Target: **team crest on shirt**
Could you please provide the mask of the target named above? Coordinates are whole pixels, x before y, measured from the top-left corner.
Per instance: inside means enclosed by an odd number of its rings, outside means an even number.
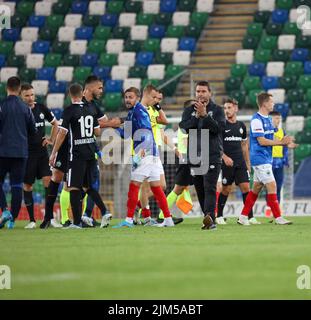
[[[61,161],[57,161],[55,164],[55,167],[61,167]]]
[[[240,131],[241,134],[243,134],[243,131],[244,133],[242,126],[239,131]]]
[[[227,180],[228,179],[224,178],[223,177],[222,182],[224,185],[227,184]]]
[[[39,119],[44,119],[44,114],[42,113],[40,113],[39,117],[41,118]]]

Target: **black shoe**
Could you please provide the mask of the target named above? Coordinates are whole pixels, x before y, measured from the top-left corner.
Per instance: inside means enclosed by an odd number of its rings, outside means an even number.
[[[84,222],[82,221],[81,221],[80,225],[78,225],[82,228],[93,228]]]
[[[93,220],[93,227],[100,227],[101,223],[96,220],[97,219],[92,218]]]
[[[65,226],[65,228],[70,226],[72,223],[70,220],[68,220],[63,224],[62,224],[64,228]]]
[[[210,215],[206,215],[203,220],[203,224],[201,228],[202,230],[206,230],[215,229],[216,227],[216,226],[213,220]]]
[[[164,221],[164,219],[159,218],[158,217],[156,221],[159,223],[163,223]]]
[[[51,223],[50,220],[43,220],[41,224],[40,225],[40,229],[48,229],[49,228]]]
[[[182,223],[184,220],[185,219],[181,218],[172,217],[173,221],[175,225]]]

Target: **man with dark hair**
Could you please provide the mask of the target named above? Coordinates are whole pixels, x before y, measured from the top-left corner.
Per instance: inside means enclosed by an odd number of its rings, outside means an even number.
[[[274,104],[272,95],[264,92],[257,95],[257,102],[259,110],[252,118],[250,132],[250,156],[251,164],[254,170],[254,179],[253,190],[250,191],[245,201],[244,207],[238,220],[239,224],[247,226],[251,224],[248,219],[248,216],[254,205],[262,188],[265,186],[267,191],[266,201],[272,212],[275,219],[275,223],[279,225],[284,225],[291,224],[292,222],[282,217],[276,192],[276,184],[272,169],[272,146],[286,146],[289,148],[295,148],[297,145],[293,142],[294,138],[290,136],[285,136],[280,140],[275,140],[274,137],[275,129],[269,116],[269,113],[273,110]]]
[[[208,148],[209,154],[209,167],[207,173],[200,175],[195,175],[193,180],[201,208],[204,216],[202,229],[215,229],[216,187],[221,167],[221,160],[223,149],[222,134],[225,123],[225,116],[222,108],[214,103],[211,99],[211,90],[208,81],[201,81],[196,84],[196,102],[190,107],[185,109],[182,115],[182,120],[178,126],[189,134],[189,130],[193,129],[197,129],[197,141],[198,152],[200,156],[203,148]],[[206,145],[201,145],[201,129],[209,129],[209,142],[206,142]]]
[[[22,200],[22,191],[23,181],[28,155],[28,136],[34,136],[37,131],[34,117],[30,109],[19,97],[21,87],[21,83],[19,77],[10,77],[7,82],[7,97],[0,104],[0,205],[2,212],[0,219],[0,229],[9,221],[8,228],[13,228],[15,220],[18,216]],[[3,189],[3,183],[7,172],[10,176],[10,180],[12,197],[11,206],[11,212],[9,211],[5,196]]]
[[[21,87],[21,98],[29,107],[33,113],[38,131],[36,135],[29,138],[29,154],[26,167],[26,171],[24,179],[24,201],[29,215],[30,221],[25,227],[27,229],[32,229],[36,227],[36,224],[34,214],[34,202],[32,192],[34,183],[36,179],[42,179],[46,191],[49,184],[51,176],[51,172],[49,164],[49,158],[47,149],[47,145],[53,145],[57,132],[58,123],[53,113],[45,106],[39,103],[35,102],[35,93],[32,85],[28,84],[23,84]],[[50,138],[45,137],[45,121],[48,121],[52,126]]]
[[[248,142],[246,125],[242,122],[237,120],[238,102],[234,99],[229,98],[224,101],[224,110],[226,117],[226,124],[223,133],[223,143],[224,153],[222,157],[222,189],[219,196],[216,223],[224,225],[227,223],[223,217],[223,211],[228,197],[231,191],[233,182],[241,189],[244,203],[250,189],[250,173],[251,169],[250,164]],[[252,209],[249,216],[251,224],[261,224],[253,216]]]

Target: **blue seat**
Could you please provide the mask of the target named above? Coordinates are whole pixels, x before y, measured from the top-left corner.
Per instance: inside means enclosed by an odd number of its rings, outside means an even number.
[[[86,66],[95,67],[97,64],[98,59],[98,55],[95,53],[89,53],[82,55],[81,60],[81,62],[82,66]]]
[[[105,92],[108,93],[118,92],[122,92],[123,88],[123,81],[121,80],[107,80],[105,84]]]
[[[50,42],[48,41],[39,40],[34,42],[33,41],[32,48],[32,53],[36,53],[45,54],[49,53],[50,49]]]
[[[6,59],[5,55],[0,54],[0,68],[4,67],[6,63],[6,60],[5,57]]]
[[[55,80],[55,68],[53,67],[44,67],[36,70],[36,79],[39,80],[49,80],[47,81]]]
[[[51,110],[56,118],[58,119],[56,120],[60,120],[63,112],[63,109],[59,108],[55,108],[51,109]]]
[[[88,9],[88,6],[89,2],[87,1],[81,1],[77,0],[79,1],[75,1],[72,3],[71,12],[71,13],[80,14],[86,14]]]
[[[306,61],[304,64],[304,74],[311,74],[311,61]]]
[[[275,9],[272,13],[272,22],[275,23],[279,23],[283,24],[288,21],[288,10],[282,9]]]
[[[309,56],[309,52],[308,49],[304,48],[297,48],[293,50],[291,56],[291,60],[296,61],[300,61],[304,62],[308,60]]]
[[[261,77],[265,75],[266,67],[265,63],[257,62],[250,64],[248,68],[248,72],[250,76],[257,76]]]
[[[118,15],[114,14],[103,14],[105,15],[101,16],[101,23],[102,25],[112,27],[112,28],[116,26],[118,22]]]
[[[111,69],[110,67],[102,66],[95,66],[93,70],[93,74],[97,76],[101,79],[105,81],[109,79],[110,79],[110,75]]]
[[[184,50],[193,52],[195,50],[196,44],[196,39],[192,37],[182,37],[179,42],[178,50]]]
[[[290,104],[288,103],[278,103],[274,105],[274,111],[277,111],[281,113],[283,120],[285,120],[288,115],[290,108]]]
[[[146,66],[146,67],[153,63],[154,54],[152,52],[144,51],[140,51],[136,56],[136,64],[142,66]]]
[[[92,39],[93,32],[93,28],[91,27],[80,27],[75,30],[75,38],[78,40],[88,40]]]
[[[263,87],[265,91],[267,91],[271,89],[275,89],[280,87],[279,86],[278,77],[270,76],[263,76],[262,79],[262,87]]]
[[[33,197],[34,203],[38,204],[42,204],[41,203],[43,199],[42,200],[42,196],[39,192],[35,192],[33,195]]]
[[[160,5],[160,11],[163,13],[175,13],[173,12],[177,11],[177,1],[175,0],[161,0]]]
[[[165,35],[166,30],[164,25],[153,25],[149,27],[149,37],[154,38],[160,38],[160,39],[164,37]]]
[[[29,18],[28,25],[31,27],[36,27],[40,28],[44,26],[45,25],[45,21],[46,17],[45,16],[41,16],[31,15]]]
[[[50,81],[49,84],[49,93],[66,93],[67,87],[67,82],[65,81]]]
[[[16,28],[11,28],[13,29],[3,29],[2,34],[2,40],[8,41],[12,41],[15,42],[19,40],[20,36],[20,29]]]

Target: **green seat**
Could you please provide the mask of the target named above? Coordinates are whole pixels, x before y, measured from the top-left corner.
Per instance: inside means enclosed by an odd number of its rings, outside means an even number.
[[[58,53],[48,53],[45,57],[44,62],[44,66],[47,67],[57,67],[61,65],[62,65],[62,54]]]
[[[265,49],[273,50],[277,48],[277,36],[275,36],[263,35],[260,41],[260,48]]]
[[[290,50],[283,50],[277,49],[273,51],[272,56],[272,60],[275,61],[281,61],[286,62],[290,60]]]
[[[21,28],[25,26],[27,22],[27,17],[21,14],[17,13],[15,13],[15,14],[11,19],[11,24],[12,28]]]
[[[311,36],[298,35],[296,38],[296,41],[295,46],[298,48],[305,48],[310,49],[311,47]]]
[[[64,16],[60,14],[56,14],[58,15],[51,15],[46,18],[46,26],[50,28],[57,29],[64,25]]]
[[[63,1],[59,1],[55,3],[54,3],[52,7],[52,13],[55,14],[66,15],[68,13],[69,9],[69,4],[68,4]]]
[[[305,101],[309,103],[311,106],[311,89],[308,89],[305,96]]]
[[[304,128],[310,130],[311,130],[311,117],[309,116],[306,120],[305,118],[305,123]]]
[[[39,37],[41,40],[52,41],[56,38],[58,31],[57,27],[56,29],[51,28],[44,26],[46,27],[41,28],[39,32]]]
[[[129,78],[142,78],[142,79],[146,77],[147,72],[147,68],[142,66],[132,66],[134,67],[130,67],[129,72]]]
[[[243,107],[245,104],[246,93],[245,91],[237,90],[235,91],[231,91],[229,94],[230,97],[238,101],[238,103],[239,107]]]
[[[53,52],[55,53],[59,53],[63,55],[67,54],[69,50],[69,42],[61,42],[56,40],[53,44],[52,49]]]
[[[100,23],[100,16],[98,15],[85,15],[83,18],[83,24],[84,26],[93,27],[95,29]]]
[[[158,87],[160,83],[160,80],[156,79],[150,79],[146,78],[142,80],[142,88],[146,87],[148,84],[152,84],[153,86]]]
[[[136,20],[136,24],[139,25],[145,25],[149,26],[154,23],[155,15],[153,14],[139,13],[137,16]]]
[[[180,38],[181,37],[184,35],[184,27],[182,26],[176,26],[170,25],[167,29],[166,33],[166,37]]]
[[[190,12],[194,11],[195,6],[196,2],[197,1],[189,0],[179,0],[178,5],[178,11],[186,11]]]
[[[257,97],[259,93],[263,92],[263,90],[259,89],[253,89],[255,90],[251,90],[248,95],[248,102],[252,108],[256,109],[257,107]]]
[[[245,35],[243,39],[242,44],[243,49],[256,49],[258,47],[259,41],[260,38],[256,36]]]
[[[114,112],[120,110],[123,105],[123,101],[121,93],[107,93],[104,98],[103,100],[103,104],[104,106],[106,111],[110,111]]]
[[[279,78],[279,82],[280,88],[284,88],[286,91],[295,88],[297,83],[297,80],[295,76],[284,76]]]
[[[209,17],[207,12],[193,12],[190,17],[190,23],[198,26],[202,29],[205,25],[208,20],[208,16]]]
[[[127,12],[136,13],[141,11],[142,7],[142,3],[137,1],[126,1],[125,6],[125,11]]]
[[[23,68],[19,70],[18,74],[22,82],[24,82],[31,83],[36,77],[36,71],[35,69],[31,69]]]
[[[300,61],[290,61],[286,63],[284,74],[290,76],[297,76],[297,77],[303,74],[304,70],[303,63]]]
[[[199,38],[199,37],[201,33],[201,28],[193,24],[188,24],[190,25],[186,26],[185,31],[185,35],[188,37]]]
[[[286,22],[284,25],[282,33],[285,34],[290,34],[295,35],[297,36],[301,34],[301,30],[298,27],[296,23]]]
[[[129,39],[125,42],[124,47],[124,51],[127,52],[137,52],[141,51],[143,41],[137,40],[133,40]]]
[[[46,105],[46,96],[38,95],[36,95],[36,102],[41,104]]]
[[[16,12],[22,15],[27,17],[31,15],[33,13],[34,9],[34,2],[24,1],[22,1],[17,4]]]
[[[161,89],[163,93],[163,94],[165,97],[169,97],[173,96],[176,90],[178,82],[178,80],[174,80],[176,81],[173,81],[166,85],[162,88]],[[170,79],[166,79],[164,80],[168,80]]]
[[[8,56],[12,54],[14,46],[14,43],[10,41],[2,41],[1,39],[0,44],[0,54],[2,54],[6,56]]]
[[[151,39],[146,39],[143,43],[143,47],[142,47],[144,51],[148,51],[155,52],[160,51],[160,39],[150,38]]]
[[[256,11],[255,15],[254,16],[254,22],[258,23],[262,23],[264,27],[268,22],[271,14],[271,12],[270,11]]]
[[[300,75],[299,79],[298,80],[298,88],[300,88],[304,90],[305,91],[307,91],[310,87],[311,89],[311,75]]]
[[[98,26],[95,30],[93,36],[94,39],[105,40],[110,39],[111,37],[111,28],[107,26]]]
[[[308,115],[309,103],[307,102],[294,102],[293,104],[292,102],[291,111],[292,115],[302,116],[307,117]]]
[[[257,89],[261,89],[261,84],[260,77],[254,76],[248,76],[244,78],[243,82],[243,86],[246,91],[247,92]]]
[[[158,64],[162,64],[169,65],[173,63],[173,54],[169,52],[157,52],[155,58],[155,63]]]
[[[295,160],[302,160],[307,157],[311,156],[311,144],[301,144],[296,148],[294,150],[294,154]]]
[[[128,27],[124,27],[116,26],[113,30],[113,38],[116,39],[127,39],[129,36],[130,32],[130,28]]]
[[[159,14],[155,15],[155,16],[154,20],[156,24],[158,24],[162,25],[167,26],[171,24],[172,16],[172,14],[168,13],[164,13],[160,12]]]
[[[92,39],[88,44],[87,52],[88,51],[90,53],[95,53],[100,54],[104,51],[105,51],[106,42],[107,41],[103,40]]]
[[[244,77],[247,73],[247,65],[243,64],[233,64],[232,63],[230,73],[232,78],[233,77],[244,78]]]
[[[293,0],[277,0],[276,3],[276,7],[282,9],[286,9],[288,10],[292,8],[293,6]]]
[[[269,22],[266,26],[266,33],[269,35],[277,35],[277,36],[281,34],[282,33],[283,25],[281,24]]]
[[[116,54],[102,53],[100,56],[98,64],[102,66],[109,66],[111,67],[118,64],[118,55]]]
[[[247,30],[247,35],[252,36],[260,37],[262,33],[263,29],[263,24],[261,23],[252,23],[248,25]]]
[[[301,160],[294,160],[294,173],[296,173],[301,163]]]
[[[118,14],[120,14],[123,10],[123,1],[108,1],[110,2],[106,3],[106,9],[107,13]]]
[[[166,69],[165,76],[165,77],[170,79],[171,78],[181,73],[184,69],[184,67],[179,65],[168,65]]]
[[[2,97],[6,95],[6,84],[5,83],[1,83],[0,81],[0,96],[2,96]]]
[[[235,91],[240,89],[242,81],[241,78],[235,77],[230,77],[225,80],[225,86],[226,92],[230,92]]]
[[[74,71],[73,78],[74,81],[79,83],[82,84],[84,83],[87,77],[91,74],[92,70],[92,68],[90,67],[76,67]]]
[[[20,55],[16,56],[17,55],[9,55],[7,61],[7,66],[12,67],[23,68],[25,65],[25,57]]]
[[[295,135],[295,143],[299,144],[303,143],[303,141],[302,132],[297,132]]]
[[[311,144],[311,129],[305,129],[301,134],[301,139],[300,143],[302,143]]]
[[[255,61],[258,62],[262,62],[266,63],[270,61],[271,61],[271,50],[265,49],[257,49],[255,53]]]
[[[297,7],[301,5],[305,5],[311,7],[311,0],[294,0],[294,6]]]
[[[63,66],[71,66],[75,67],[79,66],[80,62],[80,56],[78,55],[74,55],[68,54],[70,55],[64,55],[63,62]]]
[[[303,101],[304,95],[304,91],[300,89],[289,89],[287,93],[287,98],[288,102],[299,102]],[[292,107],[293,109],[293,106]]]

